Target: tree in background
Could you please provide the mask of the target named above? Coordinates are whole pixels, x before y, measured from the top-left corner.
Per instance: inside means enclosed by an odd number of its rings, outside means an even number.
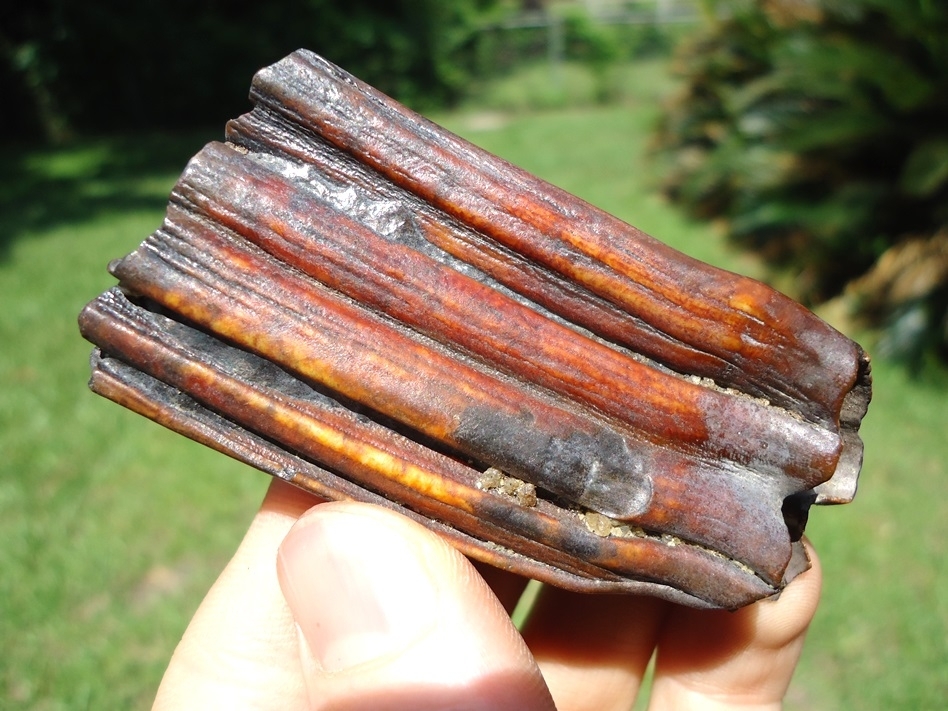
[[[665,192],[696,215],[722,219],[733,239],[794,276],[798,297],[813,305],[846,292],[863,316],[888,327],[884,348],[917,362],[927,352],[948,356],[948,3],[930,0],[704,0],[708,23],[679,53],[678,66],[686,88],[666,112],[656,141],[665,167]]]
[[[0,90],[7,106],[0,114],[0,128],[5,139],[27,137],[60,140],[73,130],[81,133],[218,125],[247,108],[246,94],[254,71],[301,47],[312,49],[408,104],[422,108],[447,104],[461,96],[471,71],[478,28],[499,2],[492,0],[275,0],[268,2],[224,2],[220,0],[100,0],[84,3],[67,0],[37,0],[29,3],[6,3],[0,11]]]

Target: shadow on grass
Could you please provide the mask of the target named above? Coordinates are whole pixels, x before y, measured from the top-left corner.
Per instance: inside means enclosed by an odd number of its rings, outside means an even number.
[[[16,240],[69,224],[80,223],[106,212],[122,212],[142,210],[161,210],[166,202],[168,190],[187,162],[206,142],[220,138],[223,132],[218,129],[168,134],[155,134],[87,139],[56,148],[3,147],[4,160],[0,161],[0,264],[9,259],[10,249]]]

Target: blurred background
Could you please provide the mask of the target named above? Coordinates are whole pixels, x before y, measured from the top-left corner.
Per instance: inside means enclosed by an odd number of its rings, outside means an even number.
[[[874,356],[875,398],[862,430],[867,450],[860,494],[850,507],[813,510],[808,531],[825,564],[826,592],[786,705],[790,709],[940,709],[948,698],[948,54],[948,5],[940,0],[523,0],[275,0],[265,3],[184,0],[98,1],[39,0],[0,8],[0,646],[0,707],[7,709],[147,708],[171,652],[199,601],[238,543],[266,487],[266,476],[203,449],[87,393],[88,352],[74,325],[80,307],[113,283],[104,266],[133,248],[160,223],[168,192],[187,159],[209,140],[220,139],[225,121],[246,111],[252,73],[301,46],[311,49],[474,142],[619,216],[693,256],[771,282],[864,344]]]

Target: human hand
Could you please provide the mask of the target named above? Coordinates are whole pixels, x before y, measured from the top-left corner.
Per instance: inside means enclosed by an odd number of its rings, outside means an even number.
[[[314,498],[276,480],[239,549],[205,599],[176,650],[159,689],[154,709],[331,709],[389,711],[439,709],[534,711],[626,710],[632,706],[651,655],[658,650],[649,709],[779,709],[819,599],[820,569],[811,548],[814,568],[798,577],[777,600],[764,600],[736,612],[694,610],[646,597],[576,594],[545,586],[521,635],[508,617],[527,581],[506,572],[474,565],[434,534],[406,518],[377,507],[348,502],[314,504]]]

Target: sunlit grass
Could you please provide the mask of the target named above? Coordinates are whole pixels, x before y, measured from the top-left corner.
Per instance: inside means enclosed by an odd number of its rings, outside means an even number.
[[[121,142],[99,142],[81,149],[25,156],[23,180],[32,180],[37,192],[8,201],[16,186],[4,185],[3,223],[24,225],[16,236],[7,233],[0,263],[0,452],[0,633],[4,649],[0,666],[0,708],[125,708],[145,706],[194,605],[218,573],[242,533],[265,485],[262,477],[91,395],[87,389],[89,346],[79,337],[75,318],[83,304],[114,282],[104,269],[109,260],[130,250],[159,223],[174,173],[156,174],[143,165],[141,177],[113,179],[101,169],[121,148]]]
[[[909,379],[902,370],[880,361],[874,365],[874,400],[862,430],[867,449],[859,494],[852,506],[812,512],[808,533],[820,552],[826,581],[823,602],[810,635],[795,687],[799,709],[846,709],[853,708],[904,709],[941,708],[948,695],[948,440],[948,388],[943,378],[922,381]]]

